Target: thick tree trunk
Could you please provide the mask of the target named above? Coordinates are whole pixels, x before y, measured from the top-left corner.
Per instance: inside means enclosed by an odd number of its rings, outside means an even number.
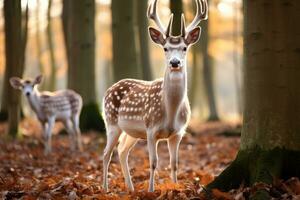
[[[113,47],[113,56],[114,80],[116,81],[120,80],[124,78],[141,78],[141,70],[138,64],[137,52],[136,45],[136,41],[134,29],[133,10],[133,0],[121,0],[123,1],[116,0],[112,0],[111,4],[112,16],[112,25]]]
[[[181,16],[183,12],[183,5],[182,0],[170,0],[170,7],[171,11],[174,15],[173,21],[172,32],[173,35],[180,35],[181,33]]]
[[[91,129],[102,131],[104,130],[104,123],[100,114],[100,110],[97,104],[95,82],[95,0],[86,0],[84,1],[73,1],[69,2],[69,7],[67,21],[67,37],[67,52],[69,60],[68,77],[68,87],[78,92],[83,98],[83,107],[80,118],[80,126],[83,131]]]
[[[299,135],[300,129],[300,88],[299,84],[300,76],[300,27],[295,25],[300,17],[300,1],[282,1],[278,0],[270,1],[266,0],[248,1],[244,0],[245,23],[244,32],[245,72],[244,76],[245,98],[244,119],[240,149],[236,159],[215,181],[208,185],[208,189],[215,188],[219,188],[224,190],[228,190],[239,185],[243,181],[250,185],[256,182],[272,183],[274,178],[288,178],[292,176],[296,176],[300,177],[300,139]],[[268,194],[264,191],[258,191],[253,198],[268,198]]]
[[[143,80],[152,80],[152,72],[150,62],[149,42],[148,27],[148,19],[146,15],[147,12],[148,2],[147,0],[136,0],[135,3],[135,8],[138,28],[139,42],[139,47],[140,67],[142,68]]]
[[[52,0],[49,0],[48,4],[47,19],[48,23],[47,28],[47,36],[48,44],[51,70],[50,76],[48,82],[48,88],[50,91],[54,91],[56,88],[56,76],[57,66],[55,58],[53,37],[52,30],[52,21],[51,16]]]
[[[24,69],[25,52],[27,37],[28,10],[28,6],[27,5],[25,16],[25,22],[26,23],[22,24],[22,19],[21,0],[4,0],[4,12],[5,26],[4,24],[5,32],[5,50],[6,66],[5,70],[4,91],[3,95],[7,100],[7,107],[2,109],[7,109],[8,113],[8,134],[15,138],[18,134],[18,126],[20,115],[20,91],[14,90],[9,84],[9,77],[15,76],[22,77]]]
[[[203,57],[203,77],[204,83],[205,93],[207,100],[209,111],[208,121],[215,121],[219,120],[219,118],[217,110],[215,94],[214,83],[214,75],[213,71],[212,59],[209,55],[208,53],[209,41],[209,24],[208,26],[209,21],[203,21],[201,24],[202,31],[201,36],[201,42],[200,46]]]

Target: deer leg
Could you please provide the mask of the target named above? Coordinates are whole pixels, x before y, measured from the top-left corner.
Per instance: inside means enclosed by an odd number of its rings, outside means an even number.
[[[121,133],[121,129],[119,127],[113,126],[115,127],[107,127],[107,142],[106,146],[104,150],[103,161],[103,187],[105,191],[108,191],[108,179],[107,181],[108,167],[110,162],[114,147],[115,147],[118,141],[118,139]]]
[[[46,154],[46,150],[47,140],[47,135],[48,123],[46,122],[41,122],[43,131],[43,136],[42,134],[43,140],[44,150],[44,154]]]
[[[75,115],[77,116],[72,117],[72,120],[75,132],[76,132],[76,136],[77,146],[80,151],[82,151],[83,150],[81,138],[81,133],[79,119],[79,115]]]
[[[124,133],[124,137],[121,136],[121,138],[120,142],[118,146],[118,152],[120,160],[120,162],[122,170],[125,180],[127,187],[132,191],[134,191],[134,188],[131,180],[130,173],[128,166],[128,156],[129,152],[134,145],[136,144],[137,140],[137,139],[130,136]]]
[[[168,146],[170,157],[171,173],[171,177],[174,183],[177,183],[177,177],[178,159],[178,150],[180,142],[182,138],[182,136],[180,135],[174,135],[168,139]]]
[[[42,137],[43,135],[43,142],[45,143],[47,137],[46,136],[47,128],[48,126],[47,122],[41,122],[43,134]]]
[[[147,134],[147,141],[149,154],[150,168],[150,175],[149,186],[148,190],[149,192],[153,192],[154,190],[154,182],[155,170],[157,166],[157,157],[158,159],[157,152],[157,141],[153,135],[149,134]]]
[[[55,123],[55,117],[50,117],[49,116],[48,121],[47,125],[48,123],[45,133],[46,138],[45,153],[44,151],[45,155],[46,155],[50,153],[52,148],[51,147],[52,131],[53,127]]]
[[[75,140],[75,136],[74,131],[75,131],[72,126],[72,124],[70,120],[71,119],[67,119],[63,122],[67,132],[69,136],[69,140],[71,143],[70,147],[73,152],[76,148]]]

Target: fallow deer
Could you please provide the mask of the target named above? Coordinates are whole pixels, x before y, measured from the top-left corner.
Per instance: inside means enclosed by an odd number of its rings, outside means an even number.
[[[108,190],[108,179],[107,181],[108,168],[113,150],[119,140],[118,152],[122,169],[127,187],[132,191],[134,190],[128,167],[128,155],[130,150],[136,143],[140,139],[146,139],[149,153],[150,171],[149,192],[154,191],[154,176],[157,163],[157,145],[159,140],[167,139],[170,156],[171,172],[171,177],[174,182],[177,182],[178,151],[179,144],[185,132],[190,116],[190,108],[187,93],[187,72],[186,61],[187,49],[193,44],[197,42],[200,36],[201,28],[197,25],[203,20],[207,20],[208,6],[206,0],[196,0],[197,9],[195,17],[189,26],[185,28],[185,19],[183,13],[181,17],[181,36],[175,36],[171,35],[172,29],[173,13],[171,16],[167,28],[163,26],[157,14],[157,0],[154,0],[148,8],[148,18],[152,19],[157,25],[159,30],[149,26],[149,33],[153,42],[161,46],[165,50],[166,66],[164,78],[152,81],[146,81],[131,79],[125,79],[121,80],[108,89],[103,100],[103,105],[104,115],[107,131],[107,143],[104,151],[103,162],[103,186],[106,191]]]
[[[33,80],[29,79],[24,80],[20,78],[16,77],[10,78],[10,83],[13,88],[21,90],[23,92],[27,99],[31,108],[35,113],[43,128],[43,133],[45,141],[45,154],[51,153],[51,141],[52,131],[55,121],[59,121],[63,122],[66,129],[72,142],[71,147],[72,150],[75,150],[76,146],[82,151],[81,138],[81,134],[79,126],[79,118],[82,106],[82,99],[80,95],[75,92],[71,90],[62,90],[54,92],[50,92],[46,91],[41,92],[38,90],[38,86],[42,81],[42,74]]]

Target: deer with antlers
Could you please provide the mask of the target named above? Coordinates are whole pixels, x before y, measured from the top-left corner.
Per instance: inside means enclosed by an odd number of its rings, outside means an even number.
[[[149,26],[149,33],[153,42],[161,46],[165,50],[166,66],[164,78],[152,81],[146,81],[131,79],[124,79],[116,83],[106,91],[103,101],[104,112],[107,131],[107,143],[104,151],[103,162],[103,186],[106,191],[108,190],[108,179],[107,181],[108,168],[113,150],[119,140],[118,150],[122,171],[124,175],[127,187],[132,191],[134,190],[129,171],[128,164],[128,155],[130,150],[136,143],[140,139],[146,139],[149,153],[150,171],[149,192],[154,191],[154,176],[157,163],[157,147],[158,141],[163,139],[167,140],[170,155],[171,173],[172,180],[176,183],[177,179],[178,152],[179,144],[185,132],[190,116],[190,110],[189,101],[187,95],[187,76],[186,57],[188,48],[193,44],[197,42],[200,36],[201,29],[198,25],[200,21],[208,19],[208,6],[206,0],[196,0],[197,9],[195,17],[189,26],[185,27],[185,19],[183,13],[181,17],[181,36],[175,36],[171,35],[172,29],[173,13],[171,16],[167,28],[163,26],[157,14],[157,0],[153,0],[148,9],[148,18],[152,19],[157,25],[159,30]]]
[[[23,79],[16,77],[10,78],[10,83],[13,88],[23,91],[29,103],[31,108],[36,114],[38,118],[42,125],[44,134],[45,144],[45,154],[49,154],[51,151],[51,141],[52,131],[55,121],[59,121],[63,122],[69,135],[72,142],[71,149],[75,150],[76,146],[80,150],[82,150],[81,139],[81,134],[79,126],[79,118],[82,106],[82,99],[80,95],[71,90],[62,90],[54,92],[50,92],[46,91],[41,92],[38,90],[38,86],[42,81],[42,75],[38,75],[34,80],[28,79],[23,80]]]

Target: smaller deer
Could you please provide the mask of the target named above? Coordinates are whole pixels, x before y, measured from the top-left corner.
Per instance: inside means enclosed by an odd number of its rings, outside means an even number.
[[[55,121],[61,121],[64,125],[67,131],[72,142],[71,149],[75,151],[76,147],[82,150],[81,139],[81,132],[79,126],[79,118],[82,106],[82,99],[80,95],[75,92],[71,90],[62,90],[53,92],[45,91],[41,92],[38,90],[38,86],[42,81],[42,75],[39,75],[33,80],[28,79],[24,80],[18,77],[14,77],[10,78],[10,83],[13,88],[18,89],[22,91],[26,97],[29,103],[32,110],[36,113],[37,117],[41,124],[43,128],[43,133],[45,141],[45,154],[49,154],[51,151],[51,139],[52,131]]]

